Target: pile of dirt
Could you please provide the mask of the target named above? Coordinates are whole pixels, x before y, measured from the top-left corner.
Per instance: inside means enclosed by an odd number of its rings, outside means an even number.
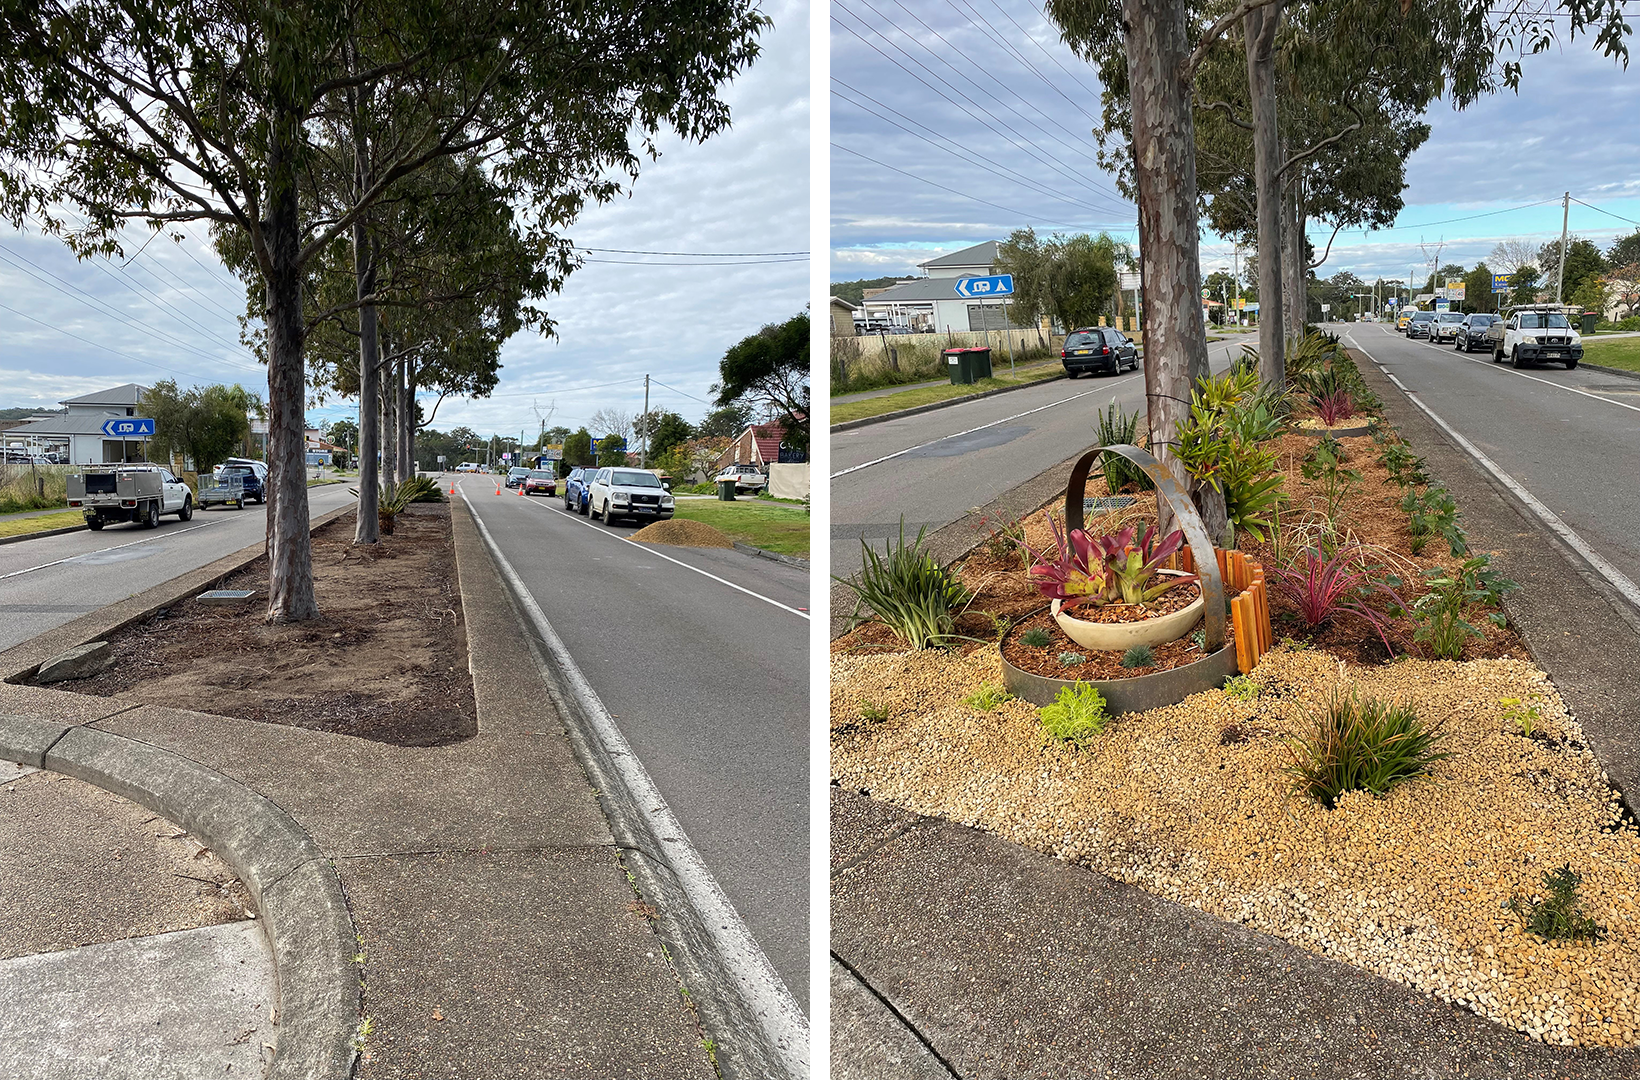
[[[726,534],[711,526],[689,519],[674,518],[655,522],[634,533],[630,538],[636,541],[677,546],[700,547],[733,548],[733,542]]]
[[[265,556],[223,583],[222,588],[255,590],[256,598],[238,607],[206,606],[191,597],[109,638],[117,661],[107,673],[63,687],[76,691],[263,722],[284,724],[408,745],[439,745],[476,733],[476,707],[468,665],[448,503],[421,503],[398,515],[395,534],[370,547],[353,546],[354,518],[348,514],[314,532],[312,546],[314,586],[321,616],[314,621],[277,625],[265,622],[268,571]]]
[[[834,654],[831,666],[831,762],[834,781],[909,810],[971,825],[1453,1002],[1543,1041],[1566,1045],[1634,1047],[1640,1042],[1640,836],[1545,673],[1522,660],[1408,661],[1370,667],[1344,665],[1321,650],[1276,649],[1251,675],[1258,694],[1244,701],[1219,690],[1198,694],[1175,706],[1121,717],[1085,750],[1045,744],[1035,707],[1014,699],[983,712],[963,699],[1001,678],[995,646],[966,654],[939,650],[893,655]],[[1433,781],[1399,786],[1384,798],[1347,794],[1332,811],[1291,789],[1285,736],[1305,732],[1308,715],[1342,683],[1381,700],[1402,700],[1444,731],[1442,748],[1453,755],[1435,766]],[[1568,863],[1580,875],[1583,910],[1607,929],[1600,942],[1548,942],[1529,933],[1508,906],[1512,897],[1543,898],[1543,874]],[[1509,717],[1509,700],[1529,701],[1539,717],[1530,737]]]

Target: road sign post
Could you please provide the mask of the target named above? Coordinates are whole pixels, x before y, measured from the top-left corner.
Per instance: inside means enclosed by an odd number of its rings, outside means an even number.
[[[966,299],[981,299],[1002,298],[1011,296],[1014,290],[1012,274],[957,278],[953,286],[956,294]],[[988,320],[983,313],[984,305],[982,304],[981,318],[983,331],[986,336],[987,347],[989,347],[989,331]],[[1004,334],[1006,340],[1006,309],[1004,303]],[[1009,348],[1011,371],[1013,367],[1013,357],[1010,343]]]

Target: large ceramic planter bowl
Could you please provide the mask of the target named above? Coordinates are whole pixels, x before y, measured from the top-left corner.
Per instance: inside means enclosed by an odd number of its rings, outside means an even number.
[[[1205,603],[1199,594],[1196,599],[1179,611],[1138,621],[1114,623],[1105,623],[1082,620],[1061,612],[1061,601],[1055,599],[1051,605],[1052,615],[1062,631],[1076,643],[1090,650],[1124,652],[1137,645],[1155,646],[1184,637],[1203,616]],[[1162,574],[1183,576],[1181,572],[1162,570]]]

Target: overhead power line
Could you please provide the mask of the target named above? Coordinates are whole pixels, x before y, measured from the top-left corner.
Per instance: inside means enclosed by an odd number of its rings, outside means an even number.
[[[1571,196],[1571,201],[1621,221],[1640,226],[1640,222],[1609,211],[1580,199]]]
[[[576,250],[612,253],[669,256],[714,257],[747,257],[810,256],[810,251],[740,252],[698,252],[656,251],[632,249],[617,249],[594,247],[581,247]]]
[[[167,367],[141,358],[129,353],[102,344],[34,317],[0,302],[0,308],[29,321],[105,351],[173,375],[180,375],[206,382],[212,381],[208,377]]]
[[[733,261],[685,261],[655,262],[638,260],[586,259],[583,262],[592,263],[658,267],[704,266],[718,266],[723,267],[808,262],[808,255],[801,258],[750,259]]]

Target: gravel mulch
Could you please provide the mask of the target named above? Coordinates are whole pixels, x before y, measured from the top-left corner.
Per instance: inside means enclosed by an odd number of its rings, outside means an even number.
[[[1085,751],[1044,743],[1034,707],[1014,699],[983,713],[962,699],[1001,678],[998,653],[991,647],[909,654],[835,653],[831,661],[832,771],[835,782],[913,811],[972,825],[1218,916],[1250,926],[1468,1008],[1546,1043],[1618,1047],[1640,1046],[1640,838],[1547,676],[1524,659],[1485,658],[1461,662],[1410,660],[1362,668],[1321,650],[1276,649],[1254,670],[1259,696],[1242,702],[1221,691],[1199,694],[1174,707],[1122,717]],[[1343,684],[1408,703],[1443,728],[1450,758],[1436,765],[1433,781],[1401,785],[1385,797],[1346,794],[1333,811],[1291,791],[1284,734],[1302,731],[1307,713]],[[1542,874],[1567,863],[1581,874],[1584,910],[1608,930],[1601,943],[1551,943],[1532,936],[1506,906],[1513,896],[1543,897]],[[1539,735],[1528,739],[1505,715],[1504,697],[1537,702]]]

